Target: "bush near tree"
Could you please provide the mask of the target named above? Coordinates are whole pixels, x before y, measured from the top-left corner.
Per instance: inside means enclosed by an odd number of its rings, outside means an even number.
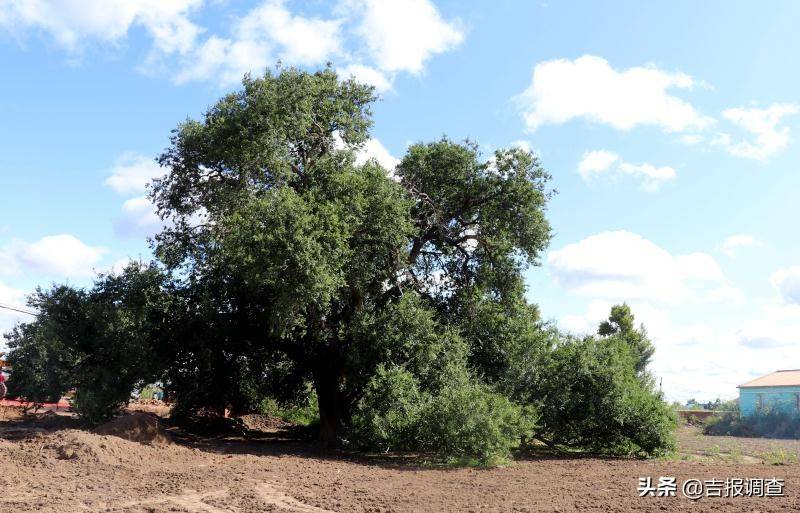
[[[790,413],[778,408],[770,408],[752,415],[742,417],[739,411],[728,411],[714,416],[708,419],[703,429],[705,434],[712,435],[739,436],[744,437],[760,437],[786,439],[800,439],[800,415]]]
[[[538,309],[527,302],[523,272],[537,264],[552,235],[545,211],[551,195],[550,178],[534,155],[519,148],[501,149],[482,157],[476,143],[444,139],[411,145],[395,170],[386,170],[373,158],[363,163],[355,157],[369,138],[374,90],[327,69],[311,73],[289,68],[244,80],[242,89],[224,96],[199,119],[181,122],[159,160],[166,173],[150,185],[150,196],[166,226],[152,241],[156,262],[150,265],[133,264],[117,275],[101,276],[89,291],[58,286],[34,295],[31,304],[41,312],[36,321],[18,327],[10,334],[11,359],[25,395],[45,396],[75,386],[77,411],[92,423],[108,417],[143,383],[160,382],[174,402],[174,416],[253,412],[269,404],[285,409],[300,408],[316,397],[321,444],[363,449],[424,451],[489,464],[508,458],[511,450],[536,438],[550,444],[616,454],[654,454],[669,448],[671,417],[646,370],[653,347],[625,304],[615,308],[597,336],[577,339],[562,334],[539,317]]]

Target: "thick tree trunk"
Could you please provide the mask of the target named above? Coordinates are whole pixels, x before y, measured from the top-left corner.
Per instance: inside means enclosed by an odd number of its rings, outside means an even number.
[[[320,431],[319,435],[321,444],[326,449],[336,449],[341,419],[341,400],[339,392],[339,374],[335,359],[331,358],[318,362],[314,371],[314,379],[318,402],[320,421]]]

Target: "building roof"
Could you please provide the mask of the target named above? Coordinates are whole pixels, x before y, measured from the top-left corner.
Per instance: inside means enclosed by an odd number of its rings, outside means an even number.
[[[757,378],[739,386],[739,388],[756,387],[794,386],[800,386],[800,369],[790,369],[786,370],[779,370],[769,374]]]

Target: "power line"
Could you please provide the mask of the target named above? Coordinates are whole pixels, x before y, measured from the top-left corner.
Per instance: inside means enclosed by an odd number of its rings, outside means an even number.
[[[26,310],[11,306],[0,303],[0,309],[4,309],[16,312],[30,315],[34,316],[38,315],[37,313]]]

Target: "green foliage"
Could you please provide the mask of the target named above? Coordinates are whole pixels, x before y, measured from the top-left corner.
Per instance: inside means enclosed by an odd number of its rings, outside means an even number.
[[[587,337],[582,339],[566,339],[544,358],[542,373],[534,387],[536,400],[539,405],[541,429],[536,434],[549,443],[588,450],[592,452],[622,455],[658,455],[674,447],[673,432],[675,425],[674,414],[648,381],[642,380],[636,370],[638,357],[624,341],[611,337],[600,339]]]
[[[800,416],[791,414],[779,409],[768,409],[753,415],[742,417],[738,410],[715,415],[706,422],[704,433],[710,435],[722,435],[748,437],[758,437],[788,439],[800,439]]]
[[[769,449],[758,454],[758,456],[767,464],[775,465],[798,464],[798,453],[789,451],[784,447],[776,445],[772,445]]]
[[[524,306],[522,272],[527,264],[535,264],[550,239],[550,226],[543,214],[550,194],[546,188],[549,177],[532,154],[518,149],[496,151],[491,159],[481,157],[475,144],[445,140],[411,146],[392,177],[375,160],[356,166],[355,152],[368,138],[373,89],[350,81],[341,81],[330,68],[312,74],[290,69],[244,81],[242,90],[223,97],[201,120],[180,124],[169,148],[159,159],[168,174],[153,184],[151,197],[170,226],[157,236],[156,253],[183,280],[182,289],[195,309],[181,325],[198,324],[165,350],[178,363],[168,370],[167,382],[177,401],[176,412],[188,412],[204,407],[252,408],[251,397],[279,394],[286,401],[312,381],[318,398],[323,439],[330,445],[350,427],[353,411],[378,369],[401,365],[428,391],[447,378],[449,368],[462,375],[470,364],[497,377],[505,361],[494,362],[503,347],[471,350],[481,329],[466,330],[457,311],[472,301],[516,306],[493,315],[529,313]],[[211,391],[201,385],[210,377],[218,385]],[[515,332],[529,329],[525,320]]]
[[[605,337],[613,337],[618,338],[630,346],[632,352],[636,359],[635,368],[637,373],[644,375],[653,355],[655,349],[648,338],[644,325],[637,329],[635,327],[635,319],[631,310],[627,304],[613,306],[608,320],[601,323],[598,329],[598,335]]]
[[[317,402],[315,394],[311,391],[304,399],[293,403],[283,404],[278,403],[274,398],[270,397],[264,398],[259,409],[261,413],[273,416],[296,425],[305,426],[314,426],[319,423],[319,419],[317,407]]]
[[[416,379],[411,373],[400,367],[385,368],[380,367],[367,386],[363,397],[356,408],[353,417],[350,433],[351,442],[356,446],[365,449],[388,451],[416,450],[420,448],[417,442],[419,426],[423,411],[430,400],[430,395],[420,390]]]
[[[145,400],[150,400],[155,398],[159,395],[163,396],[163,391],[162,387],[156,384],[147,384],[139,390],[138,398]]]
[[[351,431],[352,441],[358,447],[375,450],[427,451],[462,462],[472,462],[485,466],[493,466],[507,461],[512,450],[532,435],[536,418],[532,407],[521,407],[508,400],[504,395],[493,392],[486,386],[463,377],[434,392],[422,390],[413,375],[404,369],[395,367],[390,369],[381,368],[370,382],[363,398],[355,412]]]
[[[160,366],[152,350],[152,343],[164,335],[169,326],[167,319],[173,299],[165,293],[166,277],[157,267],[131,264],[120,274],[99,277],[93,288],[86,291],[58,285],[49,291],[37,290],[28,303],[40,313],[34,322],[18,326],[9,337],[10,353],[9,357],[20,394],[32,400],[54,399],[75,388],[73,408],[87,423],[96,424],[111,417],[118,408],[127,403],[133,390],[148,382],[152,382]]]
[[[492,466],[502,463],[510,457],[510,451],[532,436],[536,420],[533,407],[520,407],[501,394],[496,393],[480,383],[459,383],[444,389],[430,401],[421,416],[418,438],[421,446],[447,456],[469,460],[474,458],[481,465]]]
[[[76,384],[74,370],[78,364],[80,355],[76,352],[71,341],[70,334],[78,328],[79,320],[72,314],[85,300],[85,294],[66,286],[58,286],[49,291],[38,290],[30,297],[29,304],[42,312],[35,322],[17,325],[10,333],[5,335],[9,349],[8,360],[13,369],[12,379],[8,381],[8,395],[21,397],[33,402],[56,402]]]
[[[643,328],[636,329],[627,305],[615,307],[597,338],[573,341],[539,319],[538,309],[527,302],[523,274],[529,265],[537,265],[552,236],[546,213],[550,177],[533,154],[514,147],[482,156],[476,143],[442,140],[413,144],[391,174],[374,160],[357,164],[356,153],[368,139],[374,90],[351,80],[341,81],[331,67],[312,73],[285,68],[258,78],[245,77],[242,89],[224,96],[198,120],[187,120],[174,131],[169,148],[157,159],[167,173],[151,184],[150,195],[167,227],[155,238],[153,249],[164,268],[131,266],[120,276],[100,277],[92,290],[57,289],[41,297],[39,320],[14,331],[12,356],[20,367],[20,388],[42,396],[76,387],[76,409],[93,423],[107,417],[142,383],[162,382],[177,416],[222,412],[247,413],[274,407],[310,420],[309,407],[316,402],[322,443],[331,447],[341,440],[372,449],[421,450],[491,464],[508,457],[512,449],[535,434],[558,444],[605,452],[654,454],[669,447],[671,419],[646,370],[653,349]]]
[[[697,409],[719,411],[739,411],[739,403],[738,399],[723,400],[720,398],[704,403],[700,403],[693,398],[687,401],[684,409]]]

